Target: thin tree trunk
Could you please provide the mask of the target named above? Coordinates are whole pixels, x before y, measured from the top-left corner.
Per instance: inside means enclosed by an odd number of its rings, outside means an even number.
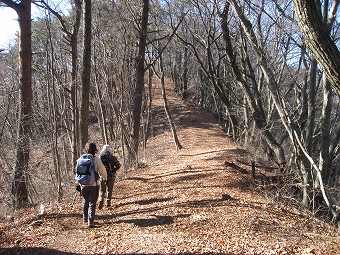
[[[152,115],[152,114],[151,110],[153,97],[152,92],[152,84],[153,70],[150,68],[148,69],[149,73],[148,91],[149,97],[147,110],[146,125],[145,123],[146,127],[145,129],[146,131],[144,143],[146,148],[146,143],[149,137],[150,137],[152,121],[151,123]]]
[[[78,34],[80,26],[81,16],[82,12],[81,0],[74,0],[75,4],[76,17],[71,36],[70,40],[71,52],[72,64],[71,79],[71,89],[70,87],[71,95],[72,117],[72,131],[73,135],[72,148],[72,162],[75,163],[79,155],[80,149],[80,138],[79,123],[78,92],[77,94],[78,88]]]
[[[332,158],[332,152],[330,151],[331,137],[330,132],[331,128],[331,124],[330,122],[331,118],[332,92],[331,85],[325,74],[323,77],[323,104],[322,111],[321,128],[322,136],[320,152],[319,168],[322,173],[322,177],[325,184],[329,182],[331,174]]]
[[[181,94],[183,99],[187,99],[188,95],[188,91],[187,93],[188,87],[188,74],[189,54],[189,50],[187,46],[185,46],[184,51],[184,58],[183,69],[181,89]]]
[[[88,141],[88,126],[89,106],[89,102],[91,82],[91,41],[92,31],[91,27],[92,23],[91,11],[92,7],[91,0],[84,0],[85,4],[84,9],[85,9],[84,18],[84,23],[83,54],[83,58],[82,81],[82,89],[80,120],[80,133],[81,147],[83,148]]]
[[[134,158],[134,160],[138,161],[138,151],[140,135],[141,112],[142,102],[143,100],[144,82],[145,67],[144,67],[147,32],[149,12],[149,0],[143,0],[143,8],[141,20],[141,25],[139,33],[139,39],[138,54],[136,58],[136,64],[135,87],[134,95],[133,104],[133,143],[134,155],[130,155]]]
[[[160,79],[161,83],[162,94],[164,105],[165,112],[167,116],[172,133],[176,148],[178,150],[182,149],[182,146],[179,141],[173,119],[168,106],[166,94],[165,85],[165,79],[164,75],[163,64],[162,56],[160,53],[159,58],[159,64],[160,74],[159,74],[156,72],[155,72]]]
[[[46,56],[47,62],[47,68],[46,72],[48,85],[48,96],[53,98],[49,98],[50,118],[50,122],[52,125],[51,130],[53,130],[51,135],[53,156],[54,170],[55,178],[57,182],[57,199],[60,203],[62,196],[61,174],[60,169],[60,157],[58,147],[58,125],[57,118],[56,95],[55,81],[54,77],[55,73],[54,62],[54,49],[53,44],[51,40],[50,28],[48,25],[48,31],[49,35],[48,40],[49,48],[46,44],[46,51],[48,56]]]
[[[109,143],[107,131],[106,117],[104,112],[103,103],[103,98],[99,85],[97,77],[97,68],[95,68],[95,82],[97,98],[98,101],[99,113],[96,114],[99,116],[98,120],[99,118],[102,134],[102,139],[105,144],[107,144]]]
[[[308,98],[307,107],[308,111],[307,115],[306,136],[306,148],[309,153],[312,153],[313,137],[315,125],[315,107],[316,87],[317,66],[317,62],[314,58],[311,60],[310,69],[309,81],[308,83],[309,87]]]

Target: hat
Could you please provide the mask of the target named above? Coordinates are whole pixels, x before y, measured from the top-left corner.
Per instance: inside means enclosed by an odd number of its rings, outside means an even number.
[[[101,153],[105,153],[103,152],[108,151],[112,154],[112,150],[110,146],[111,145],[105,144],[102,149],[101,152]]]
[[[98,151],[95,143],[90,143],[88,149],[88,153],[93,154]]]

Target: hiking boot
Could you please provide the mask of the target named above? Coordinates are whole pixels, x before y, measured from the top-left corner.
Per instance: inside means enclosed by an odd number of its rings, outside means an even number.
[[[94,223],[89,223],[88,226],[88,228],[94,228],[95,227]]]
[[[100,201],[98,208],[101,209],[103,208],[104,202],[105,201]]]
[[[111,208],[111,201],[107,201],[107,208]]]

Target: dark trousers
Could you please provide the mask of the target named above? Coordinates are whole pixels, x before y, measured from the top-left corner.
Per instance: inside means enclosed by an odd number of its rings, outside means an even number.
[[[107,193],[107,202],[108,206],[110,205],[112,197],[113,189],[115,181],[115,177],[114,175],[113,179],[107,180],[106,182],[104,181],[101,182],[101,184],[99,200],[103,204]]]
[[[81,193],[83,197],[83,220],[88,222],[89,225],[93,225],[95,216],[96,204],[99,194],[99,187],[98,185],[96,186],[84,186],[81,191]]]

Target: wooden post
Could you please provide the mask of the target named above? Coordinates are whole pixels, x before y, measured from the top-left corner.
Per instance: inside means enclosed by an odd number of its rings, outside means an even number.
[[[251,162],[252,168],[252,178],[255,179],[255,162],[253,161]]]

